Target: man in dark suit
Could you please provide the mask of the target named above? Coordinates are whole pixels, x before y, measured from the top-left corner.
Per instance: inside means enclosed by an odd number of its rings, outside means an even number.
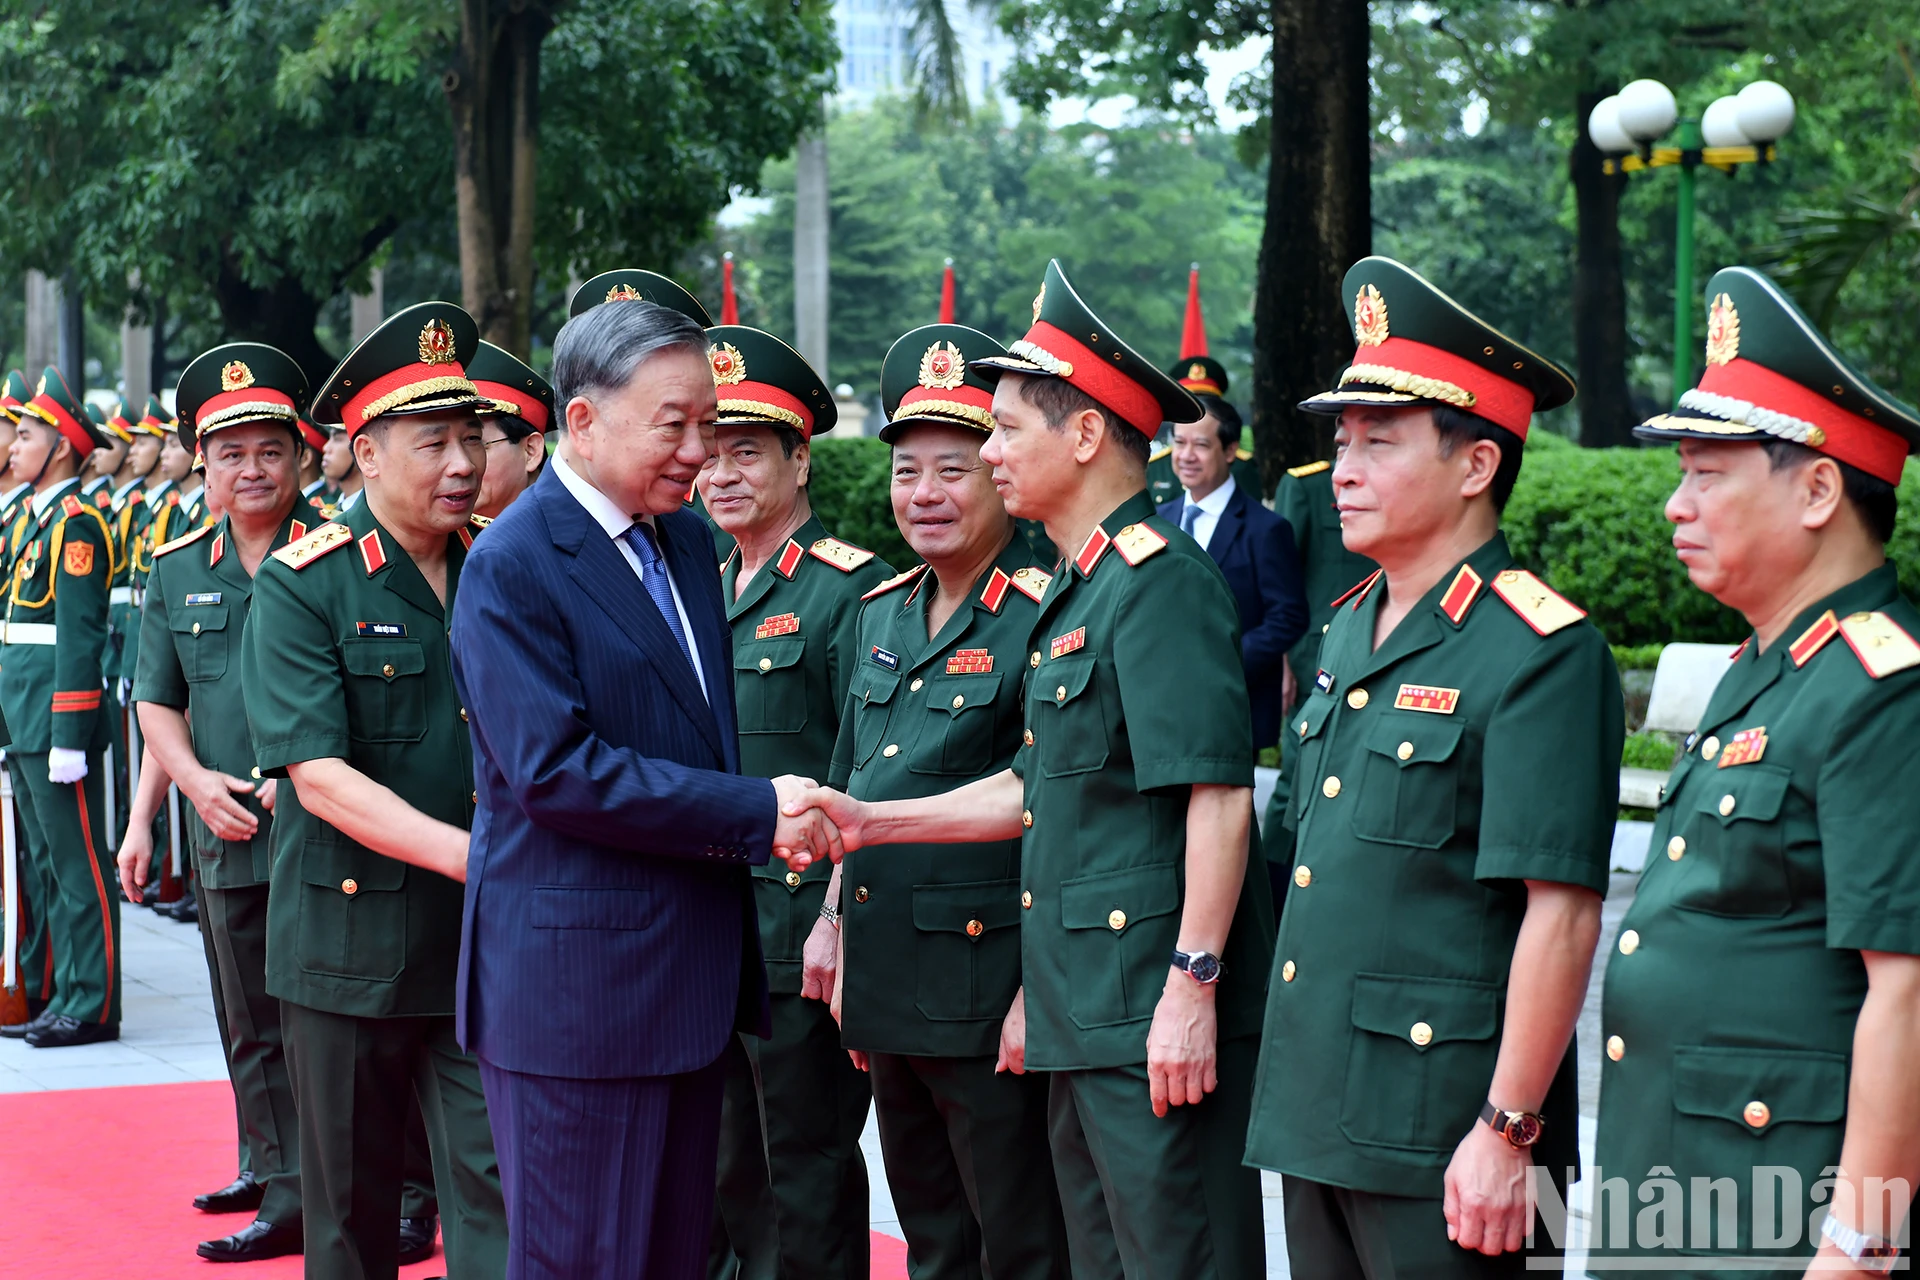
[[[565,433],[551,468],[478,539],[463,576],[452,628],[456,675],[472,728],[478,788],[457,986],[459,1039],[480,1058],[508,1210],[511,1277],[698,1277],[705,1268],[722,1090],[721,1054],[736,1027],[765,1033],[767,998],[748,872],[775,848],[825,854],[838,842],[828,823],[779,816],[801,781],[739,777],[730,641],[709,532],[681,503],[713,446],[717,403],[704,332],[684,315],[646,302],[616,300],[572,318],[554,341],[553,383]]]
[[[1293,537],[1288,525],[1260,502],[1259,495],[1240,486],[1232,472],[1243,424],[1234,406],[1214,395],[1195,395],[1207,415],[1200,422],[1175,425],[1172,459],[1183,494],[1159,507],[1159,514],[1196,539],[1220,568],[1235,598],[1241,624],[1241,650],[1252,711],[1254,749],[1276,745],[1283,716],[1282,686],[1285,655],[1304,631],[1308,617]]]

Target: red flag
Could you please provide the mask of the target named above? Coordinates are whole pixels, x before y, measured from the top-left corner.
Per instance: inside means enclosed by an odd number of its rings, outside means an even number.
[[[734,271],[733,254],[729,251],[723,255],[721,323],[725,325],[739,325],[738,309],[733,281]]]
[[[953,324],[955,315],[955,284],[952,259],[948,258],[945,262],[941,295],[939,322],[943,324]]]
[[[1196,261],[1191,267],[1180,355],[1182,359],[1194,356],[1204,356],[1209,354],[1199,293],[1199,265]]]

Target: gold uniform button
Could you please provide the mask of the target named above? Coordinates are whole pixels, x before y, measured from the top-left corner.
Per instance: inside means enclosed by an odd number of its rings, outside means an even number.
[[[773,664],[771,658],[763,658],[759,660],[758,667],[762,672],[771,671]]]
[[[1283,964],[1281,972],[1283,981],[1291,983],[1294,979],[1297,971],[1295,962],[1288,960]]]
[[[357,880],[348,877],[341,882],[341,891],[348,896],[352,896],[357,893],[358,889]]]
[[[1336,798],[1341,789],[1341,783],[1338,777],[1330,775],[1324,780],[1321,790],[1326,798]]]
[[[955,709],[959,709],[963,707],[965,702],[964,696],[960,695],[956,695],[952,700],[951,706]]]
[[[1716,757],[1720,748],[1720,740],[1715,736],[1708,736],[1701,745],[1702,759],[1711,761]]]
[[[1022,817],[1023,827],[1030,829],[1033,825],[1033,817],[1030,810],[1023,810]]]
[[[1108,917],[1107,922],[1112,930],[1117,931],[1123,930],[1127,922],[1127,917],[1124,911],[1115,908]]]
[[[1730,793],[1723,796],[1719,803],[1718,810],[1719,814],[1724,817],[1731,815],[1736,807],[1735,797]]]
[[[977,919],[972,919],[967,922],[966,929],[967,935],[971,938],[979,938],[984,931],[984,927],[983,922]]]
[[[1296,867],[1293,876],[1294,883],[1301,888],[1308,887],[1312,882],[1312,873],[1309,867],[1302,865]]]
[[[1770,1107],[1762,1101],[1756,1100],[1749,1102],[1743,1110],[1743,1117],[1750,1126],[1756,1129],[1763,1128],[1769,1123],[1771,1116]]]
[[[1683,837],[1675,835],[1668,843],[1666,853],[1670,861],[1678,861],[1684,856],[1686,849],[1686,843]]]
[[[920,691],[924,683],[923,679],[916,677],[910,684],[910,692],[916,692]]]
[[[1034,735],[1030,729],[1023,732],[1023,744],[1028,747],[1034,746]]]
[[[396,673],[395,667],[391,663],[383,665],[382,672],[383,676],[387,678],[393,678]]]
[[[1056,687],[1056,702],[1063,702],[1067,695],[1067,691],[1065,685],[1061,685]]]
[[[1303,720],[1298,727],[1301,736],[1305,737],[1309,731],[1309,721]]]
[[[475,791],[471,792],[470,797],[472,803],[477,804],[478,797],[476,789]]]
[[[461,720],[465,723],[469,721],[469,716],[467,711],[464,707],[461,708],[459,713]]]
[[[1640,942],[1640,936],[1635,930],[1629,929],[1622,932],[1618,941],[1619,952],[1624,956],[1630,956],[1636,951]]]
[[[898,744],[888,744],[883,750],[882,755],[887,758],[892,758],[898,755],[900,749]]]
[[[1033,651],[1030,655],[1030,667],[1037,669],[1041,662],[1041,655],[1039,651]]]
[[[1609,1059],[1616,1062],[1620,1061],[1624,1057],[1625,1049],[1624,1040],[1618,1034],[1609,1037],[1606,1043],[1606,1052]]]
[[[191,634],[196,635],[200,634],[202,625],[198,622],[194,622],[191,628]],[[391,674],[391,669],[389,666],[387,674]]]
[[[867,902],[870,896],[869,891],[864,885],[856,888],[854,895],[854,900],[858,903],[863,903]]]
[[[1355,710],[1363,709],[1369,702],[1369,693],[1363,688],[1355,688],[1348,693],[1347,698],[1348,705]]]
[[[1396,750],[1397,758],[1402,761],[1408,761],[1414,752],[1413,744],[1409,741],[1402,741],[1398,746]]]
[[[251,770],[251,777],[256,780],[262,777],[261,772],[258,766],[254,766]]]
[[[1421,1021],[1416,1023],[1410,1028],[1409,1035],[1410,1041],[1417,1046],[1423,1047],[1431,1043],[1433,1036],[1432,1028],[1428,1023]]]
[[[797,887],[801,882],[802,877],[800,873],[796,871],[789,871],[785,877],[786,884],[790,887]]]
[[[1031,891],[1023,891],[1021,898],[1021,904],[1024,909],[1031,909],[1033,902],[1033,896]]]
[[[1328,633],[1330,628],[1330,623],[1328,624],[1323,624],[1322,629],[1322,634],[1324,635]]]

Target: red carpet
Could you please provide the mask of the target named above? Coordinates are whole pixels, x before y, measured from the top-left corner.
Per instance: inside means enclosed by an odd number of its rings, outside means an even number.
[[[0,1095],[0,1277],[39,1280],[161,1280],[191,1276],[203,1280],[278,1280],[303,1274],[298,1256],[230,1267],[207,1263],[194,1254],[196,1243],[246,1226],[247,1215],[208,1216],[191,1209],[192,1196],[227,1184],[234,1174],[235,1146],[232,1094],[223,1082]],[[873,1237],[873,1280],[906,1280],[904,1243],[877,1233]],[[408,1280],[444,1274],[444,1259],[437,1256],[400,1272]]]

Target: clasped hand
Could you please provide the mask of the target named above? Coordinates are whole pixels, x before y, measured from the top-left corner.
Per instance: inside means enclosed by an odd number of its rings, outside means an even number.
[[[788,861],[790,868],[799,872],[824,857],[838,864],[846,852],[860,847],[858,832],[861,804],[834,789],[820,786],[815,780],[786,774],[772,780],[776,793],[777,813],[772,852]]]

